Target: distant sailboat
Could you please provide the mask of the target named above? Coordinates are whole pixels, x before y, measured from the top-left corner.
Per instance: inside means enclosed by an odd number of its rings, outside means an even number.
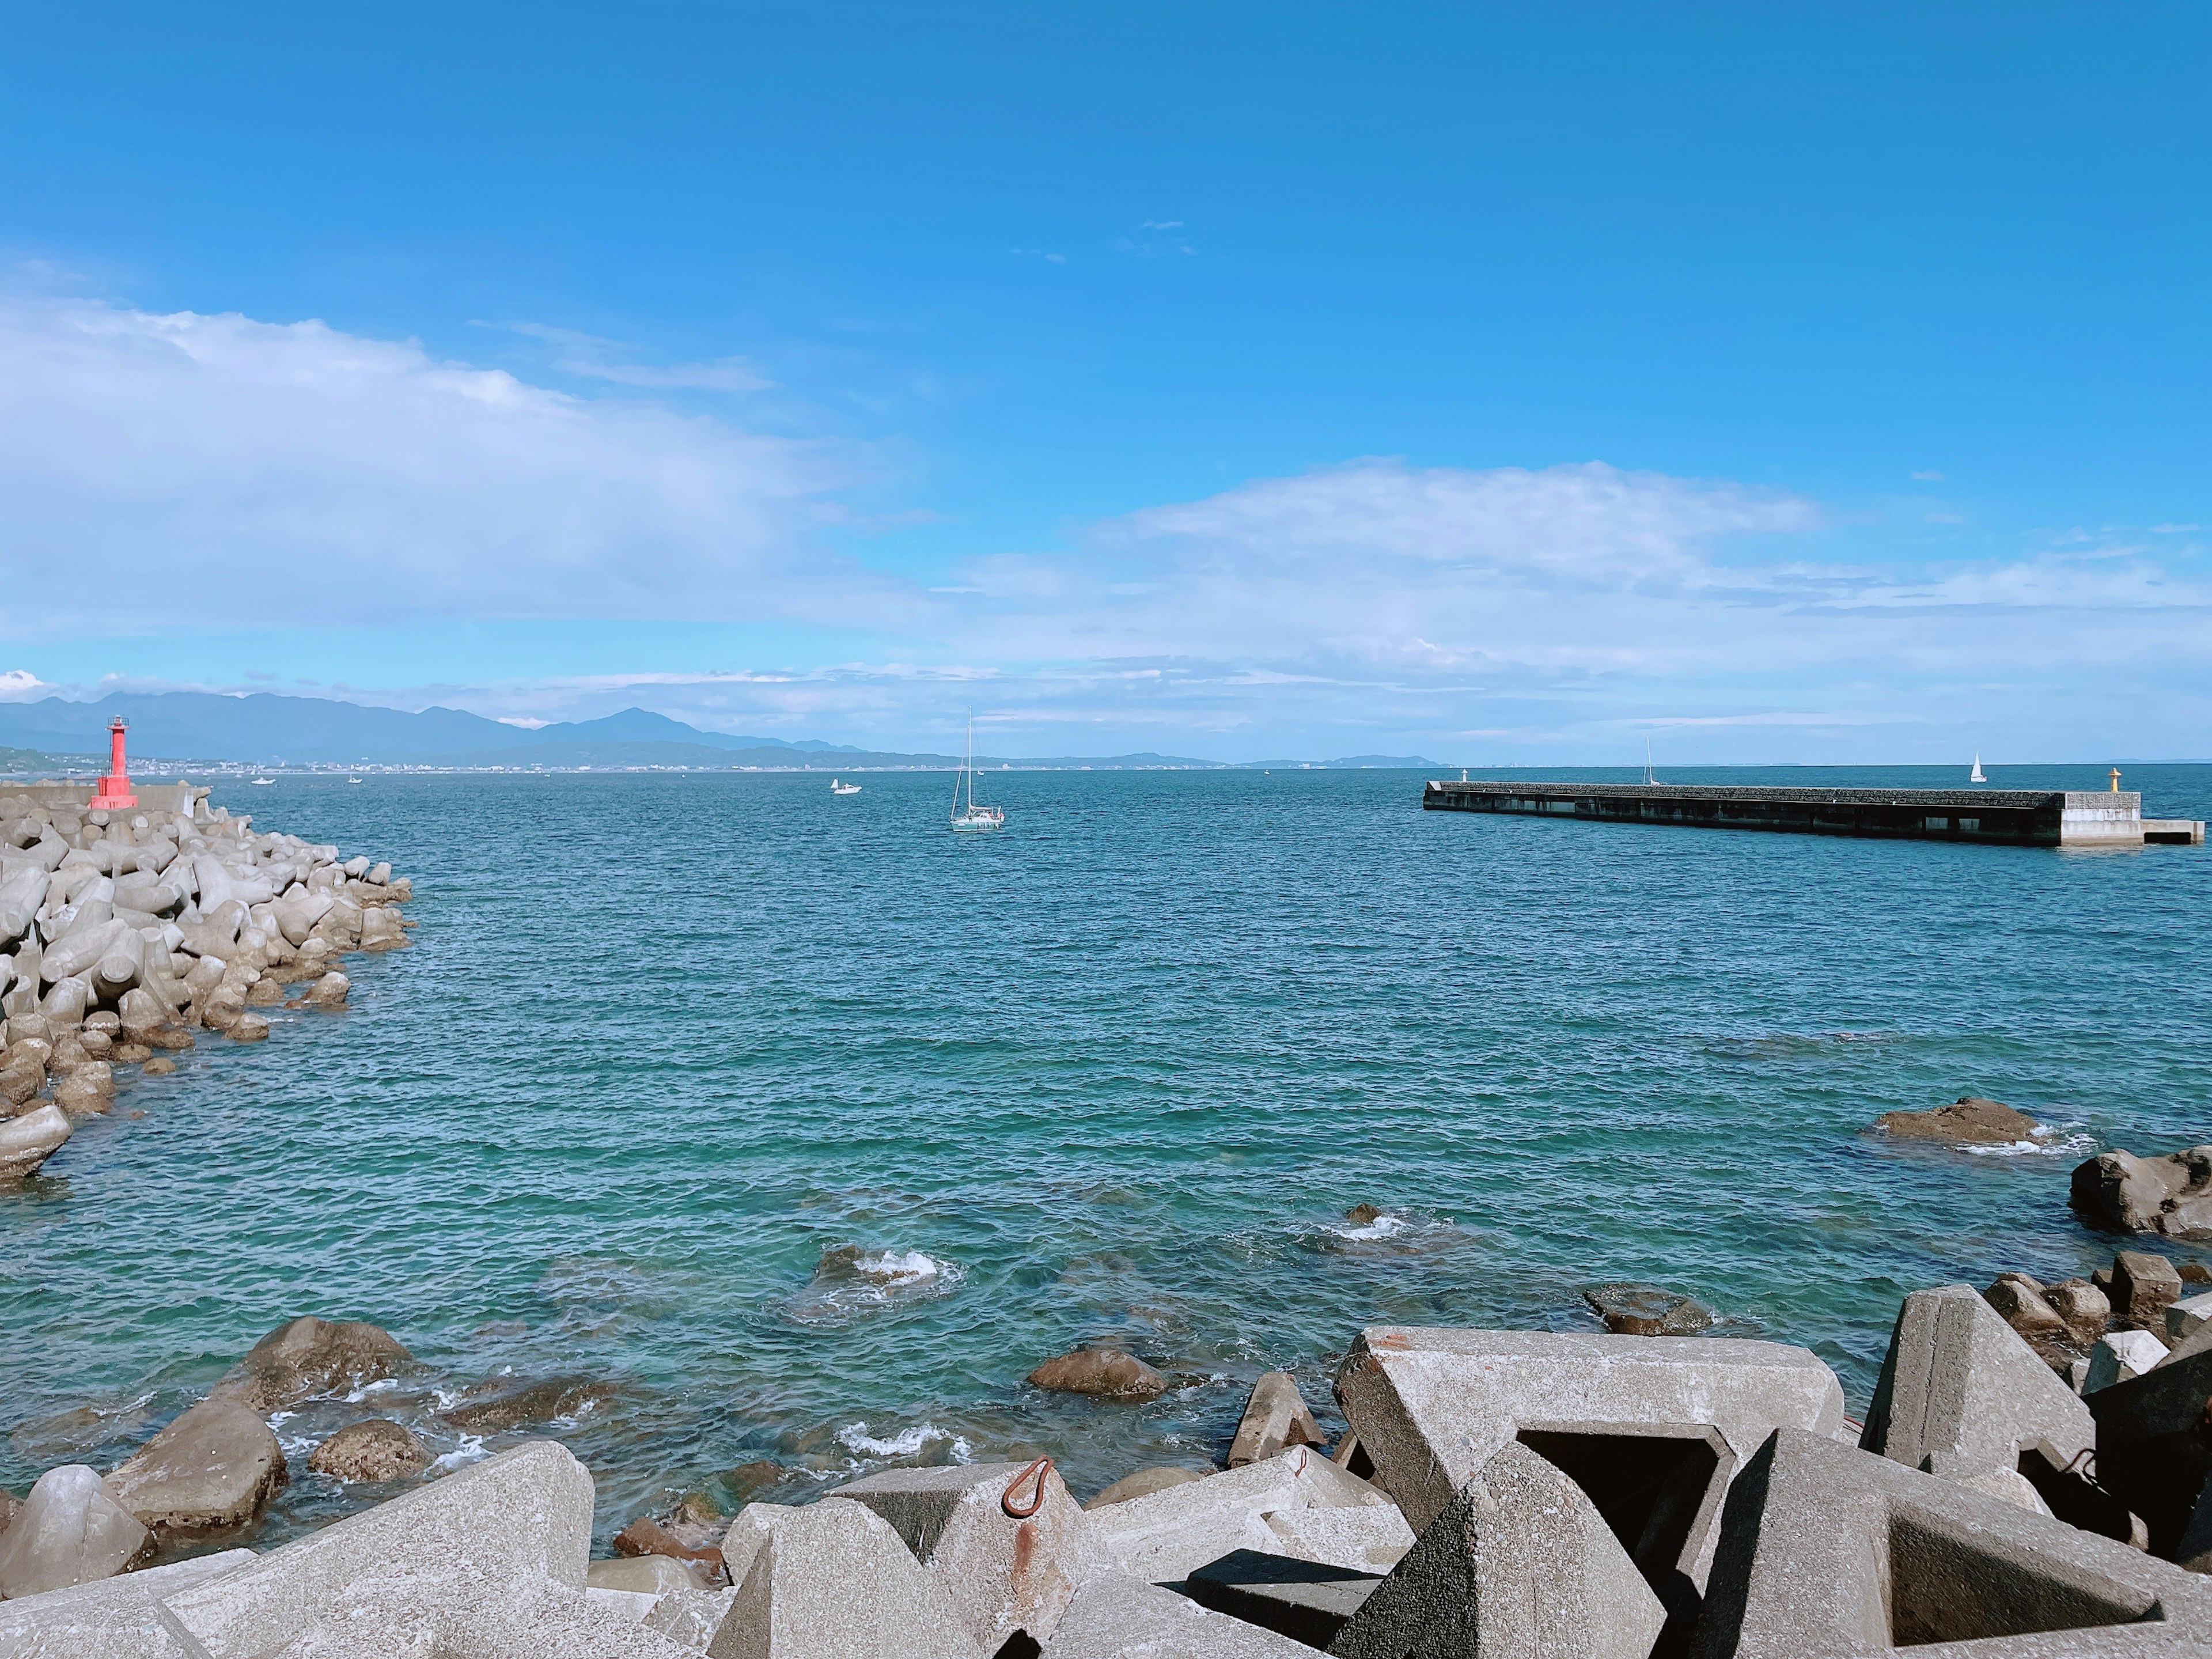
[[[1987,780],[1977,752],[1970,775],[1969,781],[1972,783],[1985,783]]]
[[[962,832],[995,830],[1004,824],[1003,809],[976,803],[974,790],[975,774],[973,754],[973,721],[971,710],[968,724],[967,747],[956,783],[956,791],[950,822],[952,830]]]
[[[856,794],[861,792],[861,785],[843,782],[833,775],[831,788],[833,795],[848,795]]]

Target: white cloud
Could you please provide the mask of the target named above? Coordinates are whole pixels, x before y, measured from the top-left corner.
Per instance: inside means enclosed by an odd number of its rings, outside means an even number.
[[[495,326],[561,348],[553,367],[572,374],[648,389],[663,390],[701,390],[738,393],[771,389],[775,383],[749,359],[736,355],[707,362],[658,365],[636,362],[635,349],[623,343],[562,326],[526,322],[477,325]]]
[[[1945,474],[1939,471],[1930,470],[1921,470],[1910,472],[1910,476],[1912,480],[1924,482],[1939,482],[1945,480]]]
[[[31,701],[58,694],[59,687],[44,681],[27,670],[12,669],[0,672],[0,702]]]
[[[232,314],[158,316],[92,301],[4,299],[0,313],[0,638],[166,627],[295,626],[444,617],[778,617],[805,613],[833,581],[862,615],[885,592],[881,585],[809,548],[809,532],[839,516],[831,493],[854,474],[854,455],[631,401],[581,399],[430,356],[416,343],[362,339],[313,321],[276,325]]]

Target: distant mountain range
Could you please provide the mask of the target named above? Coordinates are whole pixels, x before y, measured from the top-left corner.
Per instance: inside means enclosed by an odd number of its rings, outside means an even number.
[[[813,739],[798,741],[706,731],[636,707],[597,720],[526,728],[441,706],[413,713],[325,699],[264,694],[115,693],[94,703],[50,698],[30,703],[0,703],[0,757],[10,748],[44,751],[46,756],[105,757],[106,726],[118,714],[128,720],[133,760],[231,761],[263,765],[408,765],[598,769],[631,767],[805,769],[952,767],[953,755],[872,751]],[[1218,769],[1226,763],[1148,752],[1104,757],[978,757],[978,763],[995,768]],[[1319,763],[1334,768],[1434,766],[1419,758],[1364,756]],[[1280,761],[1256,764],[1291,770],[1314,763]],[[0,769],[22,769],[39,762],[0,760]]]

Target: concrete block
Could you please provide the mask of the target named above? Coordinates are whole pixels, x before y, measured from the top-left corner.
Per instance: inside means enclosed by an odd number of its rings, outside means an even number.
[[[513,1576],[487,1574],[464,1565],[443,1571],[411,1570],[374,1573],[342,1584],[281,1650],[283,1659],[683,1659],[686,1651],[630,1616],[630,1608],[607,1605],[592,1598],[614,1593],[590,1592],[532,1573]]]
[[[835,1495],[864,1504],[891,1526],[945,1595],[980,1649],[993,1655],[1018,1630],[1040,1644],[1048,1638],[1082,1583],[1116,1568],[1114,1559],[1056,1473],[1048,1468],[1042,1472],[1042,1494],[1033,1513],[1017,1519],[1006,1507],[1025,1508],[1038,1493],[1036,1474],[1024,1477],[1024,1464],[1007,1463],[886,1470],[838,1489]]]
[[[2181,1281],[2176,1266],[2166,1256],[2149,1252],[2122,1251],[2114,1255],[2110,1296],[2117,1316],[2146,1325],[2162,1325],[2164,1310],[2181,1297]]]
[[[586,1571],[592,1510],[592,1485],[588,1473],[564,1448],[543,1441],[527,1443],[296,1540],[207,1585],[167,1598],[168,1607],[216,1659],[240,1659],[275,1653],[304,1632],[317,1610],[337,1606],[346,1586],[387,1576],[473,1571],[493,1583],[541,1578],[581,1591]]]
[[[1086,1510],[1098,1509],[1160,1491],[1173,1486],[1204,1479],[1217,1471],[1175,1466],[1157,1466],[1133,1473],[1101,1490],[1085,1505]]]
[[[50,1468],[37,1480],[13,1522],[0,1537],[0,1596],[14,1599],[106,1579],[123,1571],[149,1545],[149,1530],[105,1492],[97,1472],[79,1464]]]
[[[2026,1274],[2011,1273],[2001,1274],[1982,1295],[2012,1328],[2025,1336],[2062,1336],[2068,1331],[2067,1322],[2045,1297],[2042,1285]]]
[[[73,1129],[69,1117],[61,1107],[50,1102],[13,1118],[0,1121],[0,1182],[18,1181],[34,1174],[49,1157],[70,1138]]]
[[[1757,1453],[1731,1488],[1693,1651],[1697,1659],[1815,1659],[1916,1646],[1929,1655],[2022,1659],[2199,1652],[2212,1640],[2212,1583],[2121,1544],[1876,1455],[1785,1427]]]
[[[1151,1583],[1180,1581],[1201,1565],[1242,1548],[1262,1553],[1285,1553],[1283,1539],[1268,1525],[1266,1516],[1308,1508],[1391,1507],[1388,1495],[1332,1463],[1311,1448],[1301,1446],[1274,1458],[1088,1512],[1099,1535],[1123,1572]]]
[[[275,1436],[258,1416],[231,1400],[218,1397],[202,1401],[182,1413],[106,1477],[104,1485],[111,1496],[159,1535],[185,1535],[241,1526],[258,1516],[270,1496],[287,1478],[286,1460]]]
[[[2185,1358],[2177,1355],[2139,1376],[2125,1379],[2088,1394],[2085,1400],[2097,1426],[2096,1478],[2147,1525],[2151,1551],[2169,1558],[2178,1546],[2208,1475],[2212,1475],[2212,1436],[2206,1432],[2205,1403],[2212,1395],[2212,1348]]]
[[[2164,1329],[2169,1344],[2179,1344],[2212,1324],[2212,1292],[2186,1297],[2166,1307],[2164,1312]]]
[[[1338,1567],[1309,1560],[1238,1551],[1196,1570],[1180,1586],[1182,1593],[1205,1606],[1289,1637],[1315,1648],[1326,1649],[1382,1579],[1380,1574]]]
[[[1665,1610],[1595,1504],[1562,1470],[1516,1441],[1501,1448],[1422,1532],[1413,1550],[1373,1591],[1330,1644],[1328,1651],[1345,1659],[1446,1659],[1446,1656],[1476,1655],[1491,1659],[1647,1659],[1666,1620]]]
[[[1314,1650],[1301,1642],[1208,1607],[1194,1600],[1134,1578],[1110,1575],[1086,1584],[1066,1613],[1052,1641],[1042,1648],[1042,1659],[1311,1659]]]
[[[1324,1437],[1289,1373],[1273,1370],[1260,1376],[1250,1393],[1226,1460],[1227,1468],[1234,1468],[1277,1455],[1293,1444],[1322,1445]]]
[[[1747,1456],[1776,1426],[1786,1425],[1832,1436],[1844,1434],[1841,1388],[1827,1365],[1803,1349],[1762,1341],[1377,1326],[1362,1332],[1340,1372],[1335,1393],[1383,1489],[1395,1498],[1417,1534],[1444,1508],[1460,1486],[1522,1428],[1556,1423],[1708,1425],[1717,1427],[1739,1457]]]
[[[594,1560],[587,1565],[585,1581],[586,1588],[660,1595],[679,1589],[707,1589],[705,1580],[687,1563],[664,1555],[650,1554],[635,1558]]]
[[[1266,1512],[1261,1518],[1279,1540],[1284,1555],[1336,1568],[1387,1573],[1411,1548],[1415,1537],[1395,1505],[1340,1508],[1311,1507]]]
[[[659,1593],[649,1591],[635,1591],[587,1584],[584,1595],[588,1604],[617,1617],[626,1623],[643,1626],[659,1600]]]
[[[206,1651],[160,1602],[161,1597],[216,1577],[254,1559],[252,1551],[239,1549],[130,1573],[94,1583],[0,1602],[0,1659],[207,1659]]]
[[[1911,1468],[1926,1468],[1931,1457],[1941,1459],[1952,1478],[1972,1478],[1990,1471],[2015,1471],[2021,1446],[2040,1438],[2068,1457],[2094,1444],[2094,1425],[2088,1410],[2009,1324],[1972,1286],[1956,1285],[1912,1293],[1902,1305],[1868,1414],[1861,1447]]]
[[[647,1620],[647,1626],[690,1652],[705,1653],[718,1632],[738,1594],[733,1588],[716,1590],[678,1589],[663,1594]]]
[[[2165,1342],[2147,1330],[2116,1331],[2100,1338],[2091,1349],[2082,1389],[2084,1395],[2150,1371],[2167,1358],[2169,1351]]]
[[[981,1659],[982,1656],[943,1588],[926,1572],[894,1528],[864,1504],[833,1496],[779,1517],[752,1560],[727,1614],[707,1650],[712,1659]]]

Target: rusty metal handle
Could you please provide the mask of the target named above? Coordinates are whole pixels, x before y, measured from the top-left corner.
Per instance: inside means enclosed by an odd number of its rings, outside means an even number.
[[[1053,1462],[1049,1456],[1042,1456],[1020,1471],[1007,1486],[1001,1496],[1001,1507],[1005,1514],[1018,1520],[1025,1519],[1034,1516],[1042,1506],[1046,1494],[1046,1477],[1052,1469]],[[1014,1495],[1017,1490],[1034,1474],[1035,1480],[1033,1494],[1025,1507],[1018,1505]]]

